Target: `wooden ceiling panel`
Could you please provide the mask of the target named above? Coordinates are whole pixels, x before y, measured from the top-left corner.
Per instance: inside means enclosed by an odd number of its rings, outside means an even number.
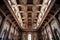
[[[40,19],[42,21],[42,20],[45,14],[45,13],[46,12],[49,5],[48,5],[51,0],[46,0],[46,1],[45,0],[17,0],[15,1],[15,0],[10,0],[11,6],[13,8],[12,6],[17,7],[17,8],[15,8],[17,11],[15,11],[16,14],[21,15],[19,16],[20,17],[20,20],[17,21],[20,21],[19,23],[22,24],[22,26],[21,27],[26,30],[29,30],[29,29],[36,30],[37,28],[40,25]],[[34,29],[35,26],[35,29]],[[48,3],[46,4],[46,3]],[[19,19],[17,18],[17,19]],[[23,26],[23,25],[25,25]],[[21,16],[21,17],[20,16]],[[25,27],[26,27],[26,28]]]

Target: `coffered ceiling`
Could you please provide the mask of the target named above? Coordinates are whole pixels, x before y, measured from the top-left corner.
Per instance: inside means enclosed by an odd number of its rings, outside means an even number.
[[[14,13],[12,13],[16,16],[17,20],[21,26],[20,27],[25,30],[35,30],[40,27],[41,21],[43,21],[44,16],[47,15],[46,13],[52,1],[53,0],[8,0],[9,3]]]

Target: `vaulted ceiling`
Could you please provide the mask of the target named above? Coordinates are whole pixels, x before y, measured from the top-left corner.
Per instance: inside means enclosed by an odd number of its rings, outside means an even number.
[[[54,2],[54,0],[8,0],[9,5],[11,6],[12,10],[14,13],[13,14],[18,22],[18,24],[20,25],[20,29],[21,28],[24,30],[32,31],[37,29],[40,28],[40,27],[44,20],[51,8]]]

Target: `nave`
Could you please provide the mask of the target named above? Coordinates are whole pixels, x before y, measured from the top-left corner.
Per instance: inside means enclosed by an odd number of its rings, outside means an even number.
[[[0,40],[60,40],[60,0],[0,0]]]

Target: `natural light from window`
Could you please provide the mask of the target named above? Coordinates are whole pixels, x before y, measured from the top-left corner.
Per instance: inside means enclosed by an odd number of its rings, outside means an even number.
[[[28,34],[28,40],[31,40],[31,34]]]

